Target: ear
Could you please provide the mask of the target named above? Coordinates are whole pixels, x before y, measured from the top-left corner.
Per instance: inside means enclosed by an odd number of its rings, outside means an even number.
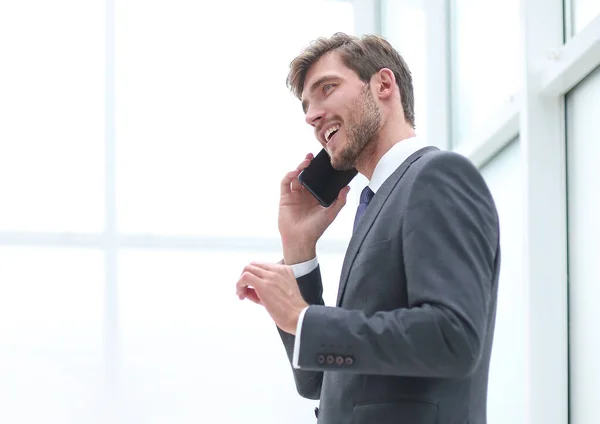
[[[385,99],[389,98],[393,94],[396,87],[396,83],[394,74],[389,68],[383,68],[374,75],[376,79],[376,83],[375,87],[377,87],[377,97],[381,99]]]

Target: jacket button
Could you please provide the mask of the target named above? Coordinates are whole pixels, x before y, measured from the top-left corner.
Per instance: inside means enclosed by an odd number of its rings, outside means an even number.
[[[331,365],[332,364],[334,363],[335,359],[333,355],[328,355],[327,358],[327,364]]]
[[[320,364],[324,364],[325,360],[325,359],[324,355],[318,355],[317,360],[318,363]]]
[[[319,408],[317,407],[315,407],[314,411],[316,419],[317,417],[318,419],[319,412]]]
[[[334,359],[336,359],[336,364],[341,366],[342,365],[344,364],[344,358],[342,356],[338,356]]]
[[[345,360],[346,365],[348,365],[349,366],[353,364],[353,358],[351,357],[346,357]]]

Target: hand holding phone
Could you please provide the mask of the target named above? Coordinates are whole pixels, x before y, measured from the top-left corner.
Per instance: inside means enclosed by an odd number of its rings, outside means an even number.
[[[333,176],[338,174],[332,167],[327,152],[321,152],[316,159],[312,154],[308,154],[295,170],[287,173],[281,182],[281,193],[278,218],[278,228],[281,236],[285,263],[290,264],[305,262],[314,258],[316,253],[316,243],[335,218],[346,203],[349,188],[345,183],[349,178],[328,180],[326,175],[333,170]],[[327,180],[331,184],[321,184]]]
[[[329,207],[336,199],[341,189],[347,186],[358,172],[355,168],[345,171],[339,171],[332,167],[330,157],[326,150],[323,148],[311,162],[308,167],[301,172],[298,178],[301,183],[319,202],[323,207]]]

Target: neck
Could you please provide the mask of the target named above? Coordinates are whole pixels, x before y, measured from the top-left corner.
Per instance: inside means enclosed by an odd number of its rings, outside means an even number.
[[[415,130],[402,119],[398,123],[398,125],[384,125],[379,132],[379,137],[367,146],[358,159],[355,167],[360,173],[370,180],[376,166],[385,153],[386,153],[397,143],[410,138],[415,137]]]

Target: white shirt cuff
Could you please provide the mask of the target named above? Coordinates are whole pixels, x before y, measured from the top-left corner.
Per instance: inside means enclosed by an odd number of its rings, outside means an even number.
[[[293,356],[293,368],[299,369],[298,363],[299,357],[301,333],[302,324],[305,313],[308,308],[309,307],[305,307],[301,312],[298,320],[295,338]]]
[[[295,278],[298,278],[308,274],[318,267],[318,259],[316,257],[308,261],[296,264],[290,265],[293,271]]]

